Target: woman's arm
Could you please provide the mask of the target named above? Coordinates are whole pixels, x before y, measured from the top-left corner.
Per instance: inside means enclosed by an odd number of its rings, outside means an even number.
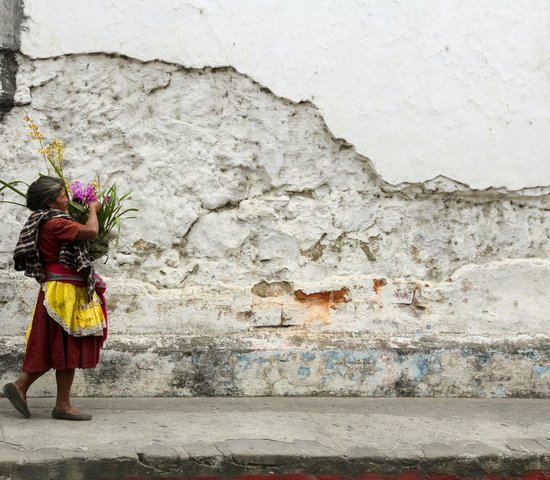
[[[90,240],[96,237],[98,233],[99,229],[99,224],[97,216],[97,213],[101,210],[102,206],[99,201],[92,201],[89,206],[89,214],[88,218],[87,223],[80,228],[76,237],[77,240]]]

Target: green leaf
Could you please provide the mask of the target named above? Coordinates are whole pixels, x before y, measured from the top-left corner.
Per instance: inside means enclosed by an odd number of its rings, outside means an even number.
[[[20,181],[6,182],[2,180],[0,180],[0,184],[4,185],[3,186],[0,190],[1,191],[7,188],[13,191],[23,197],[26,198],[26,194],[21,191],[13,186],[22,183],[27,184],[24,182]]]
[[[115,248],[117,247],[119,242],[120,234],[121,223],[119,218],[116,218],[115,223],[116,221],[117,229],[117,235],[115,244]]]
[[[27,208],[27,206],[24,204],[19,203],[11,201],[4,200],[0,200],[0,203],[7,203],[16,205]]]
[[[128,212],[137,211],[135,212],[140,211],[136,208],[130,208],[125,210],[121,213],[117,215],[120,217],[121,217],[127,213]]]
[[[81,212],[85,212],[85,214],[88,210],[82,205],[78,203],[71,200],[70,199],[69,203],[72,207]]]

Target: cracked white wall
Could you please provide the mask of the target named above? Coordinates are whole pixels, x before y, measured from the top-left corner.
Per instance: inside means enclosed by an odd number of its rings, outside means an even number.
[[[150,328],[170,329],[171,322],[183,329],[188,322],[197,329],[188,310],[202,302],[214,317],[199,328],[246,329],[254,319],[251,304],[298,324],[309,323],[315,328],[410,333],[419,329],[479,333],[543,333],[548,301],[542,293],[533,300],[547,272],[548,228],[547,191],[512,196],[499,193],[476,194],[470,191],[446,193],[444,184],[426,188],[394,189],[378,177],[370,162],[342,141],[334,140],[313,105],[285,101],[233,70],[190,70],[158,62],[146,63],[101,55],[86,55],[34,61],[21,57],[16,100],[20,103],[2,124],[1,171],[16,171],[30,181],[41,163],[26,139],[22,112],[28,109],[39,124],[67,142],[67,173],[89,181],[98,172],[106,183],[116,179],[122,189],[134,189],[134,204],[140,209],[139,218],[126,222],[120,248],[101,269],[116,281],[131,299],[152,295],[159,308],[172,312],[169,320],[148,305],[136,310],[135,317],[156,319]],[[312,293],[349,288],[352,304],[340,313],[324,303],[313,314],[292,296],[296,290]],[[5,234],[0,241],[2,267],[9,268],[13,244],[26,212],[3,204]],[[262,281],[291,283],[289,290],[252,298],[251,288]],[[389,284],[374,292],[374,280],[383,278]],[[120,330],[133,329],[132,322],[121,318]],[[323,321],[323,308],[339,321]]]
[[[76,387],[81,394],[105,394],[120,384],[119,394],[310,394],[314,393],[388,395],[549,395],[550,355],[547,316],[550,305],[545,287],[550,279],[548,187],[535,188],[528,176],[545,177],[535,160],[517,176],[489,157],[484,171],[456,161],[464,152],[457,148],[429,166],[427,178],[446,173],[446,161],[460,166],[461,175],[398,187],[371,152],[361,152],[359,140],[344,135],[321,102],[293,102],[293,94],[277,95],[276,75],[256,84],[257,74],[247,76],[231,68],[187,68],[215,57],[180,58],[172,64],[98,53],[59,56],[72,28],[37,42],[60,14],[79,17],[72,5],[51,4],[51,17],[43,24],[40,3],[26,2],[28,29],[18,61],[16,105],[0,124],[0,168],[4,177],[32,180],[42,163],[26,137],[23,115],[27,110],[46,133],[66,141],[67,174],[87,182],[99,173],[105,183],[116,181],[122,190],[134,189],[133,204],[140,209],[139,218],[125,222],[119,248],[99,270],[110,282],[111,340],[100,371]],[[27,211],[0,204],[3,234],[0,238],[0,339],[10,363],[18,353],[36,293],[34,283],[11,271],[11,253]],[[480,193],[457,181],[473,175],[489,189]],[[405,177],[413,157],[403,154],[394,166]],[[107,50],[101,44],[73,44],[74,50]],[[200,10],[177,7],[170,19],[186,11],[193,20]],[[431,124],[451,119],[435,108]],[[513,192],[499,185],[530,187]],[[154,49],[140,56],[161,57]],[[144,12],[145,4],[136,2],[136,12]],[[399,141],[384,139],[392,149]]]
[[[119,53],[144,60],[163,60],[189,67],[233,66],[279,95],[296,101],[309,99],[318,107],[333,135],[353,144],[358,152],[370,158],[379,174],[389,183],[420,182],[443,175],[478,189],[493,187],[521,188],[550,185],[550,165],[546,158],[550,147],[550,6],[547,0],[504,0],[497,2],[479,2],[474,0],[414,1],[402,0],[387,2],[350,0],[343,2],[309,0],[297,2],[290,0],[207,0],[150,2],[146,0],[72,0],[25,0],[26,28],[22,34],[22,52],[32,57],[49,57],[63,54],[96,52]]]

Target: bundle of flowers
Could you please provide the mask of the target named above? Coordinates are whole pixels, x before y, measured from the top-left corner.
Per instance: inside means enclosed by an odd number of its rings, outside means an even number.
[[[111,241],[118,243],[122,218],[134,218],[127,215],[138,210],[134,208],[124,208],[124,202],[130,198],[131,191],[118,196],[116,184],[103,188],[98,178],[85,186],[79,181],[70,182],[64,174],[63,165],[65,145],[60,140],[54,139],[49,143],[45,143],[43,134],[27,113],[24,118],[27,123],[29,137],[39,145],[38,152],[42,157],[45,163],[48,175],[56,174],[62,181],[69,201],[67,213],[74,219],[80,223],[85,224],[88,218],[90,203],[97,200],[101,202],[103,208],[98,212],[99,232],[96,238],[90,242],[90,255],[92,259],[96,259],[106,254]],[[0,179],[0,194],[3,190],[8,189],[26,199],[26,194],[18,187],[22,184],[28,186],[25,182],[19,180],[5,181]],[[0,200],[0,202],[9,203],[26,207],[25,203],[7,200]]]

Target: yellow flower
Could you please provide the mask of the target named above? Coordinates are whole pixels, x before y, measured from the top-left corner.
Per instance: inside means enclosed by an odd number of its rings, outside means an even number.
[[[39,141],[39,142],[43,140],[43,133],[39,131],[38,127],[32,120],[27,113],[24,118],[26,122],[27,120],[29,131],[28,133],[31,138],[31,139],[35,139]]]

